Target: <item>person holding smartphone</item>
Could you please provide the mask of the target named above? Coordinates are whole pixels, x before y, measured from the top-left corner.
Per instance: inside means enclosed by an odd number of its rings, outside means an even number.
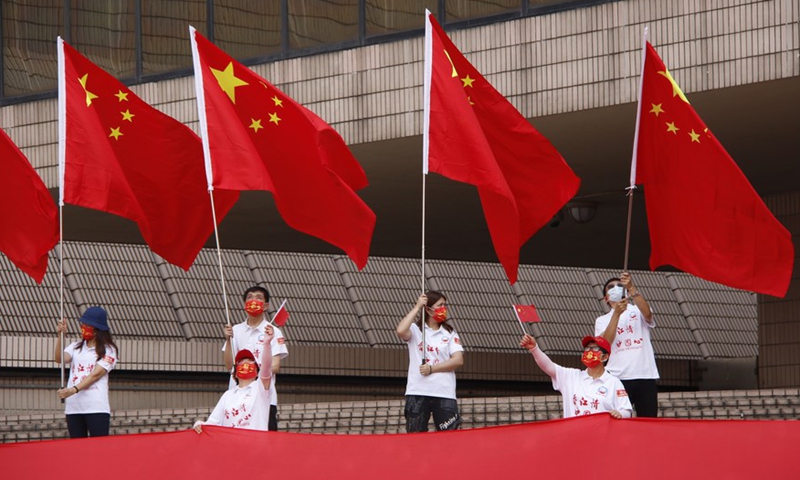
[[[658,412],[657,389],[658,372],[651,340],[651,330],[656,326],[652,311],[647,301],[634,284],[630,274],[623,271],[619,278],[611,278],[604,285],[604,299],[611,309],[608,313],[597,318],[595,322],[595,335],[604,337],[611,346],[611,355],[606,368],[611,374],[619,378],[624,385],[638,417],[657,417]]]

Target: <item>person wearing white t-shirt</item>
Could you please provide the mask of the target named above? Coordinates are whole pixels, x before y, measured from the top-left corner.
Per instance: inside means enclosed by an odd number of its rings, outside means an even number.
[[[463,349],[460,339],[452,326],[446,323],[448,316],[445,295],[436,291],[429,291],[419,297],[414,307],[399,323],[396,329],[397,336],[408,344],[409,362],[405,409],[406,429],[408,433],[428,431],[428,421],[432,414],[437,431],[458,429],[462,422],[458,409],[456,394],[456,380],[455,371],[463,365]],[[425,351],[423,355],[423,327]],[[422,309],[422,318],[416,318]]]
[[[242,350],[250,350],[254,355],[260,368],[261,366],[261,352],[264,348],[265,340],[264,330],[267,325],[271,325],[267,320],[266,311],[270,297],[268,290],[260,286],[254,286],[247,289],[243,294],[244,306],[247,316],[246,320],[234,326],[226,326],[224,332],[226,340],[222,348],[224,361],[226,369],[231,370],[233,363],[233,358]],[[274,431],[278,430],[278,398],[275,386],[275,381],[280,368],[281,360],[289,355],[285,342],[285,338],[280,328],[273,326],[274,335],[270,343],[272,354],[270,365],[272,376],[272,383],[270,387],[270,411],[269,430]],[[229,381],[229,389],[235,387],[234,378],[232,375]]]
[[[604,299],[612,310],[595,320],[595,335],[602,335],[612,347],[612,354],[606,369],[623,382],[638,417],[658,417],[657,388],[658,372],[651,340],[651,331],[656,325],[651,307],[640,291],[636,288],[629,273],[624,271],[619,278],[611,278],[604,285]]]
[[[270,391],[272,373],[270,368],[259,368],[256,358],[251,351],[244,349],[238,352],[235,358],[235,367],[234,374],[236,383],[235,387],[225,392],[206,421],[199,421],[194,424],[194,428],[197,433],[202,433],[202,425],[214,425],[228,427],[267,431],[268,429],[270,406]],[[269,365],[272,355],[270,345],[274,332],[272,326],[268,325],[265,328],[265,345],[262,352],[261,363]]]
[[[566,368],[556,364],[543,352],[539,348],[534,338],[526,334],[521,339],[520,346],[528,350],[533,356],[537,364],[552,380],[553,388],[562,393],[563,409],[563,417],[567,418],[608,412],[613,418],[631,418],[632,407],[624,387],[620,380],[605,370],[604,363],[608,360],[611,347],[603,337],[586,336],[582,340],[584,351],[580,360],[588,367],[584,370]]]
[[[61,334],[67,332],[67,322],[62,318],[58,323],[57,328],[58,336],[56,342],[54,359],[59,364],[64,357],[64,362],[70,364],[69,378],[66,387],[58,390],[58,396],[65,401],[65,412],[68,431],[70,438],[79,438],[103,436],[109,435],[110,425],[110,406],[108,396],[108,373],[117,365],[118,349],[112,338],[105,309],[93,305],[85,311],[80,319],[81,340],[72,343],[62,350],[61,341]]]

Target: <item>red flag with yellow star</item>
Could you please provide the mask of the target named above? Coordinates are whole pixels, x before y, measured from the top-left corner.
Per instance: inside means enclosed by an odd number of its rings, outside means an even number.
[[[61,201],[118,215],[136,222],[143,237],[150,249],[173,264],[187,271],[214,229],[205,173],[201,140],[191,129],[147,104],[120,82],[84,57],[59,38],[59,86]],[[239,192],[217,191],[214,196],[217,222],[221,222],[238,198]]]
[[[644,189],[651,244],[650,268],[654,269],[662,265],[671,265],[701,278],[733,287],[781,297],[786,294],[792,273],[794,252],[790,233],[772,214],[733,160],[696,113],[652,46],[647,42],[646,49],[635,177]]]
[[[431,13],[426,11],[426,54],[424,150],[423,154],[424,172],[432,171],[454,180],[475,185],[478,190],[495,251],[511,283],[516,283],[520,248],[566,204],[577,192],[580,182],[558,152],[468,61],[446,35]]]
[[[57,212],[56,206],[44,183],[24,155],[4,131],[0,130],[0,202],[0,250],[21,270],[33,278],[37,283],[41,283],[46,271],[48,260],[48,254],[58,241],[59,235]]]
[[[278,211],[290,227],[323,240],[343,250],[361,270],[366,264],[376,219],[375,215],[354,191],[367,185],[366,176],[338,133],[313,113],[290,98],[267,81],[226,54],[191,28],[201,126],[208,151],[206,168],[213,172],[213,185],[218,188],[237,190],[264,190],[272,192]]]

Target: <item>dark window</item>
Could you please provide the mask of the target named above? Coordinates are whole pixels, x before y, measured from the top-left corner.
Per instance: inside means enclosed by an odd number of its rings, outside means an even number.
[[[207,13],[207,5],[205,0],[141,0],[142,20],[142,70],[145,75],[189,68],[192,66],[191,46],[188,27],[193,25],[201,34],[206,35],[207,29],[206,21]]]
[[[136,76],[136,58],[134,2],[126,0],[71,0],[70,13],[70,44],[85,56],[109,73],[119,78],[131,78]]]
[[[393,33],[424,28],[424,13],[426,8],[437,16],[439,0],[365,0],[366,35],[376,35]]]
[[[2,6],[3,50],[3,96],[9,96],[30,94],[57,89],[57,59],[56,38],[63,33],[63,2],[59,0],[44,0],[33,2],[22,0],[3,0]]]
[[[358,39],[358,0],[288,0],[289,45],[291,49],[300,49],[325,44],[334,44]]]
[[[240,0],[214,0],[213,14],[214,18],[214,43],[233,57],[240,59],[256,57],[281,52],[281,2],[277,0],[244,2]]]
[[[445,5],[445,18],[447,22],[452,22],[474,18],[488,16],[505,13],[513,11],[520,11],[522,0],[446,0]]]

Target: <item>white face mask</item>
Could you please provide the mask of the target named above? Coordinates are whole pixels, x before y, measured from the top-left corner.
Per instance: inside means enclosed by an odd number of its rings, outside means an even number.
[[[623,297],[624,287],[620,286],[615,286],[608,290],[607,296],[610,302],[620,302]]]

